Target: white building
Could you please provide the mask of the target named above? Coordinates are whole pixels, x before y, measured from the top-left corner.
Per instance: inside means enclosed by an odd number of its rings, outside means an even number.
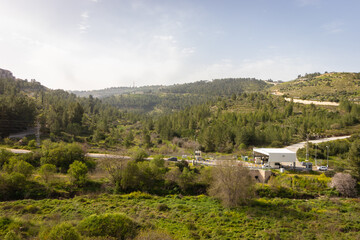
[[[296,153],[285,148],[254,148],[253,150],[253,154],[254,158],[258,161],[261,161],[261,164],[265,164],[267,163],[273,168],[277,167],[282,163],[286,162],[287,163],[293,163],[293,166],[295,166],[296,158]]]

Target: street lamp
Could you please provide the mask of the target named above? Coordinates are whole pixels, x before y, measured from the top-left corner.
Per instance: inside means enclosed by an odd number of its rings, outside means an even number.
[[[329,146],[326,146],[327,150],[327,167],[328,167],[329,153]]]
[[[315,146],[315,163],[317,167],[317,143]]]

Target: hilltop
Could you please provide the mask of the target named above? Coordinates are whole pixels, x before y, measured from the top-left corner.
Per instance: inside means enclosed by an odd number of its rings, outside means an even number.
[[[299,77],[295,80],[276,85],[271,88],[272,91],[289,96],[289,97],[305,99],[311,100],[330,101],[337,102],[344,98],[348,100],[356,101],[360,101],[360,73],[348,73],[333,72],[321,74],[320,73],[306,74],[303,76],[299,75]]]

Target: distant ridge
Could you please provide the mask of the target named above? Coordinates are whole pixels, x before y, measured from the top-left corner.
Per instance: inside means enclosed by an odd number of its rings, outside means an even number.
[[[15,78],[12,73],[11,71],[3,69],[0,68],[0,78],[3,79],[15,79]]]

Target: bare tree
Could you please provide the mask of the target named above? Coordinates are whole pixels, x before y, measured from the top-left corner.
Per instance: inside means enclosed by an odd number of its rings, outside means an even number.
[[[127,164],[129,160],[119,159],[115,159],[107,158],[105,159],[104,159],[100,162],[99,167],[104,170],[110,175],[110,179],[113,184],[115,185],[120,183],[123,176],[123,174],[126,168]]]
[[[357,195],[356,186],[357,182],[356,181],[350,174],[344,173],[336,173],[332,179],[330,186],[334,188],[342,195],[346,197],[354,197]]]
[[[208,191],[210,195],[216,198],[220,199],[223,204],[228,207],[233,207],[238,206],[245,203],[254,196],[254,182],[251,177],[248,169],[235,161],[223,161],[222,165],[216,166],[213,170],[213,180]]]

